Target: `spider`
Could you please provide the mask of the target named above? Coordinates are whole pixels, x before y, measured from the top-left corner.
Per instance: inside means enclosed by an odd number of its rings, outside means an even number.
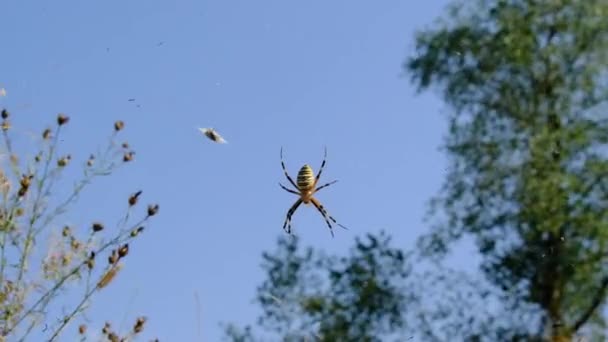
[[[318,173],[315,178],[312,168],[307,164],[301,167],[297,176],[297,183],[294,182],[287,172],[283,159],[283,150],[281,146],[281,165],[285,175],[288,180],[297,191],[288,188],[279,182],[280,187],[288,192],[299,196],[300,197],[292,206],[288,211],[286,219],[283,228],[288,234],[291,234],[291,217],[302,203],[309,205],[311,202],[323,216],[329,228],[332,238],[334,235],[330,220],[344,229],[348,229],[346,227],[338,223],[327,211],[323,206],[313,195],[320,190],[329,186],[337,182],[337,180],[330,182],[318,187],[316,187],[326,162],[327,150],[325,147],[325,155]]]

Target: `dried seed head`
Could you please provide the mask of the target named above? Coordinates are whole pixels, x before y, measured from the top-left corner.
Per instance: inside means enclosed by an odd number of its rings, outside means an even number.
[[[6,119],[2,121],[1,129],[4,131],[5,131],[9,130],[11,126],[10,127],[10,122]]]
[[[3,109],[1,113],[1,115],[2,119],[6,119],[8,118],[10,114],[9,113],[6,109]]]
[[[119,258],[116,250],[112,250],[112,252],[110,256],[108,257],[108,261],[111,265],[116,263],[117,262]]]
[[[86,325],[82,324],[79,327],[78,332],[79,330],[79,334],[84,335],[86,332]]]
[[[15,212],[15,216],[18,217],[22,216],[25,212],[23,208],[21,207],[17,207],[19,208],[16,208]]]
[[[82,245],[76,238],[72,237],[70,243],[71,247],[75,252],[79,250]]]
[[[131,231],[130,235],[131,237],[135,237],[142,232],[143,232],[144,228],[145,227],[141,226]]]
[[[143,317],[138,317],[135,324],[133,328],[134,333],[137,334],[143,331],[144,325],[146,321],[146,317],[141,316]]]
[[[62,257],[62,265],[64,266],[68,266],[70,264],[71,260],[71,256],[68,254],[64,254]]]
[[[157,213],[159,209],[159,205],[157,204],[153,205],[149,205],[148,208],[148,216],[153,216]]]
[[[112,332],[110,332],[110,334],[108,336],[109,341],[112,342],[120,342],[120,338],[119,337],[116,333]]]
[[[42,136],[44,140],[46,140],[50,139],[51,135],[51,130],[48,128],[44,130]]]
[[[71,235],[71,231],[69,226],[64,226],[63,230],[62,231],[62,235],[63,237],[67,237]]]
[[[129,248],[129,247],[128,243],[127,243],[123,245],[123,246],[119,248],[118,252],[119,258],[123,258],[124,257],[128,254]]]
[[[22,175],[22,177],[20,180],[20,190],[18,191],[18,195],[21,197],[25,195],[27,192],[31,183],[32,178],[33,180],[33,175]]]
[[[58,160],[57,165],[60,167],[65,167],[71,159],[71,155],[67,155],[67,156],[62,157]]]
[[[104,229],[103,223],[95,222],[92,224],[92,228],[94,232],[98,232]]]
[[[136,204],[139,196],[141,195],[142,191],[140,190],[130,196],[128,202],[130,207]]]
[[[123,156],[123,162],[127,162],[132,161],[134,156],[134,152],[132,151],[127,151],[129,152],[125,152],[125,154]]]
[[[66,124],[69,120],[69,117],[61,113],[59,115],[58,113],[57,121],[58,125],[62,125]]]
[[[111,326],[109,322],[106,322],[104,325],[103,330],[102,328],[102,333],[105,335],[109,334],[111,331]]]
[[[102,278],[99,282],[97,286],[100,289],[106,287],[115,277],[118,272],[122,267],[120,264],[111,268]]]
[[[119,120],[114,123],[114,128],[116,132],[117,130],[117,132],[123,129],[124,127],[124,122],[120,120]]]
[[[93,259],[87,259],[85,263],[86,263],[88,269],[91,270],[93,269],[95,262],[95,260]]]

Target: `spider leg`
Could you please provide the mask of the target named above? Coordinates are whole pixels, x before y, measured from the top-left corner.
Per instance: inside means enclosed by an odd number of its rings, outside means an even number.
[[[316,192],[335,183],[339,180],[334,180],[334,181],[327,183],[315,189],[315,193]]]
[[[324,167],[326,163],[327,152],[327,148],[325,146],[324,153],[324,158],[321,165],[318,173],[315,180],[315,185],[319,180],[322,173]]]
[[[298,187],[291,177],[289,175],[286,169],[285,165],[283,161],[283,157],[282,148],[281,146],[281,153],[280,151],[281,158],[281,162],[282,168],[284,172],[285,175],[290,183],[297,189],[298,189]]]
[[[286,219],[284,223],[283,229],[289,234],[291,234],[291,218],[294,213],[299,206],[300,206],[302,202],[301,198],[296,201],[288,211]]]
[[[320,211],[329,227],[333,238],[333,232],[332,227],[328,219],[328,218],[336,224],[342,228],[347,230],[349,229],[340,224],[332,217],[318,200],[313,197],[312,199],[311,197],[311,201],[316,208]]]
[[[300,193],[299,193],[295,191],[290,189],[283,185],[279,182],[279,184],[281,187],[282,188],[286,191],[297,195],[300,196]]]

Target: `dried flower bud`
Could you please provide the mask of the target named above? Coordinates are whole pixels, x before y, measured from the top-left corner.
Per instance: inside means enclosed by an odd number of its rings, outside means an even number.
[[[130,235],[131,237],[135,237],[144,230],[144,227],[142,226],[139,227],[131,231]]]
[[[130,207],[136,204],[139,196],[141,195],[142,191],[140,190],[130,196],[128,202]]]
[[[118,336],[118,335],[113,332],[111,332],[108,336],[108,340],[111,342],[120,342],[120,340]]]
[[[51,135],[51,130],[48,128],[43,131],[43,135],[42,136],[44,140],[46,140],[50,139]]]
[[[71,260],[71,256],[68,254],[64,254],[62,257],[62,265],[64,266],[68,266],[70,264]]]
[[[62,125],[66,124],[69,120],[69,117],[61,113],[59,115],[58,113],[57,121],[58,125]]]
[[[103,224],[99,223],[100,222],[95,222],[94,224],[93,222],[92,228],[94,232],[98,232],[104,229],[104,228]]]
[[[117,250],[112,250],[112,252],[108,259],[109,264],[115,264],[118,260],[118,255],[116,251]]]
[[[73,251],[78,251],[80,249],[81,245],[81,244],[76,238],[72,237],[70,244],[71,244],[71,249],[72,247]]]
[[[117,132],[123,129],[124,127],[124,122],[120,120],[119,120],[114,123],[114,128],[116,132],[117,130]]]
[[[117,265],[113,267],[112,267],[102,278],[97,285],[100,289],[108,285],[114,278],[118,272],[121,268],[121,265]]]
[[[79,334],[84,335],[86,332],[86,325],[82,324],[79,327],[78,332],[79,330]]]
[[[60,167],[65,167],[71,159],[71,156],[69,155],[62,157],[58,160],[57,165]]]
[[[149,205],[148,208],[148,216],[153,216],[158,213],[159,207],[159,205],[157,204],[153,205]]]
[[[132,161],[134,156],[134,152],[132,151],[128,151],[130,152],[125,152],[124,156],[123,157],[123,162],[127,162]]]
[[[123,246],[119,248],[118,252],[119,258],[123,258],[124,257],[128,254],[129,248],[129,247],[128,243],[127,243],[123,245]]]
[[[9,112],[5,109],[3,109],[1,113],[2,120],[3,119],[7,119],[9,116]]]
[[[64,226],[63,230],[62,231],[62,235],[63,237],[67,237],[71,235],[70,227],[68,226]]]
[[[135,334],[139,333],[143,330],[144,326],[144,324],[146,321],[146,317],[141,316],[143,317],[138,317],[135,324],[133,328],[133,330]]]

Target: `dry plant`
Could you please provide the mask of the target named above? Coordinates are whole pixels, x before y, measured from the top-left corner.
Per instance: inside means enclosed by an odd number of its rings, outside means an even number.
[[[125,202],[126,212],[115,227],[106,227],[102,222],[93,222],[87,227],[73,227],[56,222],[71,208],[85,188],[97,177],[110,175],[114,170],[132,161],[135,154],[127,143],[117,143],[116,139],[125,126],[122,121],[115,122],[108,146],[104,152],[90,155],[83,163],[84,174],[65,198],[57,198],[58,181],[64,170],[72,165],[72,155],[58,155],[59,137],[69,122],[69,116],[59,114],[51,128],[47,128],[40,134],[41,144],[34,158],[21,163],[12,142],[9,111],[2,110],[1,115],[2,142],[9,157],[8,166],[2,165],[0,171],[0,341],[25,341],[35,330],[45,335],[45,340],[57,341],[71,322],[85,318],[84,314],[90,306],[91,298],[118,277],[124,260],[129,255],[129,245],[140,236],[151,217],[158,213],[159,207],[156,203],[144,208],[138,219],[130,219],[137,206],[142,191],[134,192]],[[130,341],[143,330],[146,319],[139,316],[131,329],[120,336],[110,328],[109,322],[102,328],[102,338],[111,341]],[[74,323],[83,342],[87,340],[87,325]],[[65,308],[66,296],[78,296],[71,307]],[[40,242],[46,239],[51,241],[48,252]]]

